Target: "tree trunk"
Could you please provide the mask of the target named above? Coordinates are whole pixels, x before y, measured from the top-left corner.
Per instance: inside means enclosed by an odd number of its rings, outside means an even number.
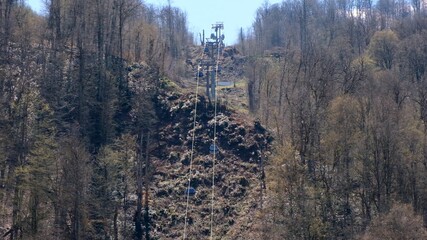
[[[114,240],[118,240],[118,222],[117,224],[118,216],[118,206],[115,206],[113,221],[113,234]]]
[[[150,174],[149,173],[150,167],[149,150],[150,138],[150,134],[148,131],[147,135],[146,150],[145,156],[146,160],[145,173],[145,199],[144,203],[145,207],[144,217],[145,233],[146,240],[150,240],[150,227],[149,208],[149,204],[148,200],[149,194],[148,188],[149,190],[150,177],[149,179]]]
[[[142,224],[142,199],[143,187],[142,170],[143,148],[143,140],[144,134],[143,136],[142,130],[140,136],[139,153],[137,165],[137,207],[134,220],[135,222],[135,239],[138,240],[142,240],[143,233]]]

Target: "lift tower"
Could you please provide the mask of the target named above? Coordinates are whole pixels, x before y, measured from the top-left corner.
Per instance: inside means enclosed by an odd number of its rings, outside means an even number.
[[[220,69],[219,64],[219,55],[220,57],[225,46],[223,42],[225,37],[222,33],[224,26],[222,22],[217,22],[216,24],[212,24],[212,28],[214,31],[210,36],[210,38],[206,38],[206,41],[203,41],[204,45],[204,50],[205,56],[200,62],[201,67],[206,70],[205,78],[206,80],[206,94],[210,102],[215,99],[216,91],[216,84],[217,80],[216,78],[219,73]]]

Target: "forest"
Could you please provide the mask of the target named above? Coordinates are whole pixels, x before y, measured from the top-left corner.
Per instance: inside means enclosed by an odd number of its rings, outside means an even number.
[[[427,78],[426,74],[427,54],[427,23],[425,2],[384,0],[376,1],[318,1],[285,1],[281,4],[263,6],[257,11],[252,32],[240,32],[239,48],[249,57],[246,74],[248,81],[249,107],[276,136],[275,153],[272,157],[268,180],[272,192],[270,209],[265,209],[266,221],[266,233],[269,239],[426,239],[427,207],[426,177],[427,173]],[[271,56],[259,58],[260,54]]]
[[[195,156],[200,194],[190,202],[201,212],[190,216],[189,239],[209,239],[209,230],[196,224],[210,218],[203,204],[211,198],[205,192],[213,182],[218,181],[218,198],[221,206],[211,212],[217,214],[215,239],[427,239],[427,3],[419,0],[285,0],[278,4],[263,3],[257,11],[250,29],[241,29],[237,43],[229,48],[227,59],[231,64],[223,71],[243,71],[236,75],[244,88],[242,110],[223,105],[221,144],[223,168],[218,167],[218,179],[205,177],[202,170],[213,169],[212,162],[202,160],[203,151],[199,149]],[[0,0],[0,239],[182,239],[182,228],[187,227],[187,215],[182,215],[185,200],[178,194],[187,179],[188,162],[190,145],[189,136],[197,128],[191,129],[192,108],[199,102],[206,114],[194,115],[205,128],[211,127],[212,109],[201,90],[198,97],[185,83],[193,79],[197,53],[203,49],[188,28],[186,13],[170,4],[158,8],[138,0],[46,0],[46,14],[36,14],[23,0]],[[213,132],[208,131],[196,141],[202,147]]]

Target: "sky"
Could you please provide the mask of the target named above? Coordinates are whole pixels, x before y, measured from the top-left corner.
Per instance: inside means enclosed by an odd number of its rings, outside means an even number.
[[[224,26],[223,32],[225,36],[225,42],[227,46],[237,42],[239,30],[242,27],[245,31],[250,28],[254,20],[256,11],[266,0],[217,0],[213,1],[203,0],[171,0],[171,5],[180,9],[187,13],[189,29],[192,32],[197,36],[205,28],[205,35],[209,36],[211,32],[211,26],[217,22],[223,22]],[[44,9],[43,0],[26,0],[27,2],[36,12],[43,13]],[[166,5],[168,1],[166,0],[144,0],[145,3],[157,5]],[[282,0],[268,0],[270,4],[278,3],[282,2]]]

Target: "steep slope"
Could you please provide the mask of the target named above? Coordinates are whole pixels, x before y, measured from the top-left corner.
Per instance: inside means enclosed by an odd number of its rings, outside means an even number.
[[[215,197],[212,203],[212,185],[213,157],[208,151],[213,138],[214,119],[214,109],[207,102],[203,96],[197,96],[198,105],[195,138],[194,158],[192,164],[191,186],[196,189],[196,194],[190,197],[188,207],[188,226],[187,231],[189,239],[204,239],[210,235],[211,207],[213,203],[213,229],[215,238],[228,239],[234,239],[241,235],[250,224],[251,214],[259,207],[262,181],[261,154],[265,154],[272,139],[266,130],[256,122],[252,124],[241,116],[219,105],[217,119],[218,143],[220,151],[215,164]],[[160,128],[156,158],[153,163],[157,168],[153,176],[152,189],[154,193],[151,204],[153,223],[153,236],[161,239],[175,239],[183,237],[186,207],[186,196],[185,191],[188,183],[190,164],[194,107],[196,96],[192,94],[180,94],[172,92],[163,92],[157,97],[156,104],[157,113],[160,120]]]
[[[243,71],[245,60],[234,47],[226,47],[220,59],[222,69],[219,80],[233,82],[233,86],[219,87],[219,101],[216,118],[217,142],[220,150],[213,167],[213,155],[209,151],[209,147],[213,143],[215,120],[214,108],[203,95],[195,96],[197,64],[204,50],[200,47],[190,47],[186,72],[189,77],[181,82],[182,89],[172,88],[161,91],[154,101],[157,116],[159,120],[154,165],[156,169],[153,175],[151,200],[152,230],[153,236],[160,239],[180,239],[184,234],[186,210],[188,224],[186,232],[189,239],[205,239],[210,236],[211,226],[211,217],[213,217],[212,230],[216,239],[257,239],[252,230],[257,226],[254,220],[258,211],[261,207],[261,199],[265,191],[264,184],[263,161],[268,153],[273,137],[256,121],[252,120],[240,110],[245,109],[246,98]],[[191,155],[193,131],[193,118],[197,99],[197,111],[194,144],[193,161]],[[196,194],[190,197],[187,206],[187,197],[185,193],[191,176],[191,187],[196,190]],[[203,79],[199,79],[199,92],[204,92]],[[212,189],[214,193],[214,199],[212,202]],[[214,173],[214,190],[212,179]]]
[[[216,239],[249,239],[245,235],[253,224],[253,212],[260,208],[260,200],[262,196],[263,170],[261,159],[268,152],[272,139],[268,132],[257,122],[252,120],[246,115],[231,109],[229,104],[218,104],[217,125],[217,135],[219,150],[215,166],[215,176],[214,201],[212,202],[212,192],[213,160],[209,150],[213,138],[214,118],[214,109],[203,95],[196,96],[193,92],[195,88],[191,85],[182,89],[165,87],[152,100],[158,121],[156,131],[153,135],[151,158],[153,169],[148,199],[150,204],[151,228],[151,236],[155,239],[177,239],[183,237],[187,201],[185,193],[189,176],[195,102],[197,98],[197,109],[194,156],[192,166],[191,187],[196,188],[196,194],[189,199],[187,216],[188,222],[187,233],[189,239],[206,239],[210,234],[210,220],[213,215],[213,234]],[[112,197],[125,208],[126,216],[116,216],[119,226],[127,226],[119,232],[126,232],[128,238],[134,231],[134,217],[138,198],[135,193],[137,183],[132,168],[129,187],[129,198],[121,198],[117,191],[107,193],[105,199]],[[148,64],[142,63],[127,66],[129,85],[133,94],[154,90],[154,73]],[[22,62],[28,69],[12,65],[10,76],[16,75],[25,70],[32,74],[34,78],[18,78],[21,85],[38,89],[36,78],[40,78],[42,65],[36,58],[42,54],[38,48],[29,54],[28,62]],[[241,73],[232,71],[242,67],[241,56],[234,62],[231,54],[223,58],[228,70],[223,72],[223,77],[228,76],[237,80],[241,77]],[[7,221],[12,214],[12,196],[4,195],[6,210],[0,231],[1,236],[10,231],[12,225]],[[50,215],[43,219],[50,228],[42,226],[44,239],[52,239],[51,233],[57,231]],[[97,204],[92,198],[81,205],[94,213],[99,209],[92,208]],[[245,102],[244,89],[229,87],[241,95],[234,95],[241,103]],[[53,213],[46,202],[46,215]],[[102,236],[91,232],[84,232],[89,236]],[[94,59],[87,66],[96,66]],[[105,204],[112,209],[111,201]],[[93,159],[102,158],[93,154]],[[212,203],[214,210],[212,216],[211,211]],[[130,126],[128,131],[135,131]],[[99,219],[92,220],[92,225]],[[185,80],[191,83],[194,79]],[[135,109],[143,105],[135,105]],[[164,81],[160,84],[170,84]],[[135,96],[135,101],[141,100]]]

